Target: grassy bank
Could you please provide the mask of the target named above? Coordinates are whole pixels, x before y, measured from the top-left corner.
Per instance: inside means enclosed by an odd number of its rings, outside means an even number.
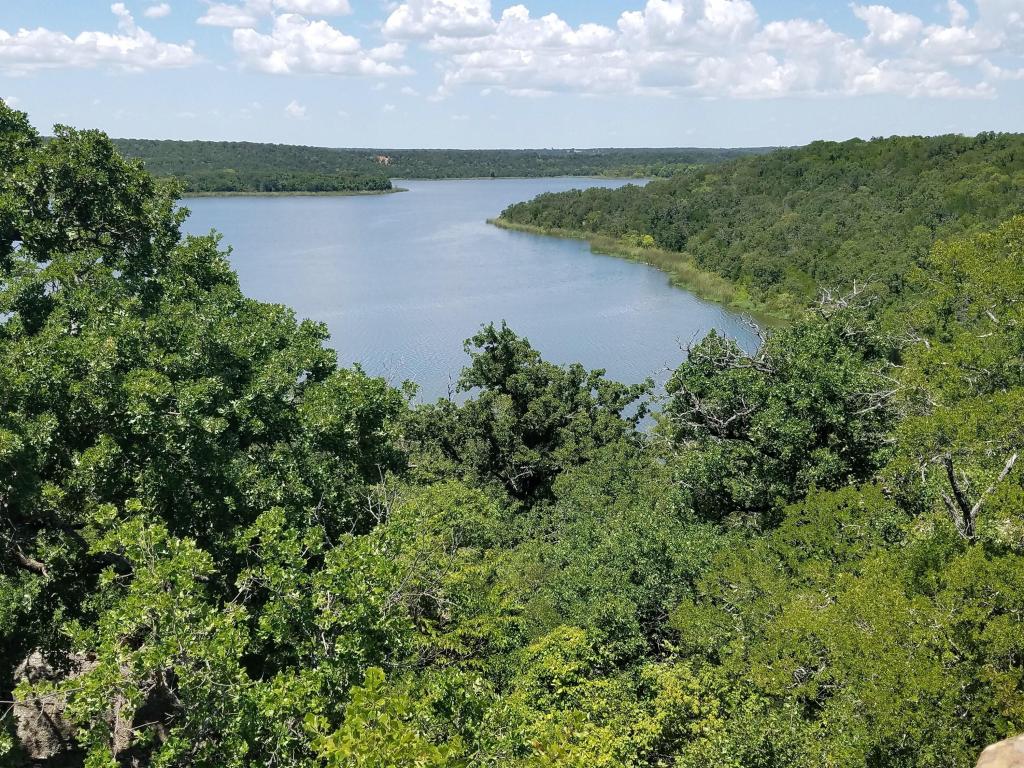
[[[621,240],[602,235],[563,229],[551,229],[515,223],[499,217],[487,221],[492,225],[505,229],[533,234],[587,241],[594,253],[624,258],[652,266],[667,274],[672,284],[689,291],[703,299],[719,303],[731,309],[749,314],[764,325],[779,325],[792,320],[800,310],[797,302],[788,297],[765,300],[756,299],[744,288],[717,274],[703,270],[695,264],[691,257],[684,253],[635,246]]]
[[[361,190],[339,191],[288,191],[274,192],[240,191],[196,192],[186,192],[181,196],[184,198],[235,197],[288,197],[305,196],[328,197],[365,196],[377,196],[409,191],[404,188],[395,187],[387,190]]]

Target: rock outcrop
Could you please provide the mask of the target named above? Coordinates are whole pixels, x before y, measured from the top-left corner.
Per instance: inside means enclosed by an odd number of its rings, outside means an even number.
[[[1024,735],[994,744],[985,749],[978,762],[977,768],[1024,768]]]
[[[74,751],[77,746],[74,737],[76,728],[65,718],[66,698],[62,693],[48,693],[17,700],[13,707],[13,711],[19,748],[26,759],[33,762],[48,761]],[[21,662],[15,670],[15,679],[17,683],[27,682],[35,684],[62,680],[81,676],[96,666],[95,662],[83,657],[74,657],[68,660],[67,669],[58,669],[37,651],[31,654]]]
[[[141,682],[142,703],[136,708],[128,707],[126,699],[119,696],[112,701],[103,721],[109,730],[111,752],[121,765],[147,765],[145,738],[140,745],[136,737],[143,731],[149,731],[149,745],[165,742],[176,714],[181,711],[182,705],[175,692],[175,677],[169,672],[155,672]],[[75,724],[66,717],[67,698],[63,692],[43,692],[16,699],[13,708],[20,757],[34,765],[45,765],[49,768],[81,764]],[[95,660],[84,655],[75,654],[56,665],[37,651],[29,655],[15,670],[16,684],[27,682],[33,684],[74,680],[88,674],[99,665]],[[128,678],[128,669],[121,671]]]

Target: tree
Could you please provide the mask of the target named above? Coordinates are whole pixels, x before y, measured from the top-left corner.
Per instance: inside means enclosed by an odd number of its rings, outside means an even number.
[[[1008,544],[1020,541],[1019,505],[1022,494],[1019,460],[1024,444],[1024,373],[1019,362],[1024,354],[1024,319],[1020,298],[1024,290],[1024,219],[1017,217],[992,232],[938,245],[913,279],[922,297],[909,315],[907,335],[915,342],[909,347],[904,400],[909,416],[900,429],[898,460],[892,468],[895,485],[911,494],[924,489],[923,499],[947,512],[961,535],[969,541],[981,536]]]
[[[221,748],[191,753],[197,764],[231,764],[232,732],[241,739],[247,684],[239,662],[254,620],[271,601],[264,588],[237,593],[235,581],[250,564],[245,532],[269,510],[277,509],[286,524],[331,541],[353,530],[368,530],[375,522],[366,504],[368,489],[405,460],[397,443],[406,396],[357,369],[340,370],[321,324],[297,322],[292,311],[245,298],[215,236],[182,239],[174,187],[156,183],[137,163],[122,159],[102,133],[58,127],[52,140],[43,144],[22,115],[0,105],[0,145],[6,148],[0,197],[0,610],[6,630],[0,639],[0,692],[12,690],[11,670],[34,648],[58,662],[82,655],[97,662],[88,690],[70,695],[68,707],[90,726],[118,700],[127,723],[154,679],[162,679],[181,706],[166,725],[165,755],[175,754],[183,739],[199,750],[201,727],[183,714],[202,699],[231,710],[232,728],[212,716],[209,727],[223,736]],[[113,729],[90,730],[91,754],[120,754]],[[221,703],[212,702],[209,686],[237,686]],[[132,742],[153,738],[154,725],[141,727]],[[135,539],[152,544],[137,553]]]
[[[794,324],[770,335],[758,352],[746,355],[734,342],[713,332],[688,351],[688,359],[675,371],[666,386],[668,397],[658,428],[669,440],[674,467],[694,509],[705,519],[744,518],[761,525],[772,523],[782,505],[805,495],[811,488],[834,488],[870,478],[885,460],[895,416],[894,398],[899,386],[895,375],[896,349],[859,308],[844,300],[826,305]]]
[[[548,495],[554,478],[565,468],[581,463],[596,449],[620,440],[636,440],[635,427],[647,413],[643,400],[652,387],[650,382],[629,386],[606,380],[603,370],[588,371],[578,364],[560,367],[542,360],[538,352],[503,323],[500,328],[488,325],[464,344],[471,360],[458,381],[458,391],[475,394],[460,407],[448,400],[420,409],[414,431],[423,446],[435,450],[478,478],[495,481],[514,497],[525,500]]]

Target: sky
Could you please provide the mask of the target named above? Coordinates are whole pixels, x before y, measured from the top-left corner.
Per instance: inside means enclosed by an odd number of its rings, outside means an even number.
[[[101,129],[115,137],[259,141],[341,147],[448,147],[452,148],[758,146],[797,145],[817,139],[1024,130],[1024,0],[890,0],[887,4],[835,0],[479,0],[134,0],[0,0],[0,98],[26,112],[43,133],[56,123]]]

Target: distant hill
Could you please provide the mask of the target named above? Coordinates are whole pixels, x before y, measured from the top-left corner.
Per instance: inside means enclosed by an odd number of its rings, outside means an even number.
[[[900,293],[909,268],[927,254],[935,240],[988,229],[1024,210],[1024,135],[984,133],[973,138],[956,135],[825,142],[691,169],[670,179],[615,190],[593,189],[545,195],[505,209],[497,223],[600,240],[613,239],[627,249],[650,248],[651,260],[670,271],[685,271],[686,264],[729,280],[755,304],[793,307],[813,298],[819,285],[845,285],[855,279],[875,281],[886,297]]]
[[[166,141],[152,140],[120,139],[113,142],[125,156],[142,159],[148,171],[159,177],[177,177],[184,183],[187,192],[196,193],[307,192],[359,192],[386,191],[392,188],[389,175],[366,153],[339,153],[335,150],[307,147],[239,142]]]
[[[240,142],[174,141],[120,139],[114,142],[123,155],[143,160],[148,170],[157,176],[181,178],[189,192],[383,191],[391,188],[390,178],[433,179],[491,177],[541,177],[573,175],[629,176],[668,176],[695,165],[721,162],[752,153],[764,153],[767,149],[623,149],[461,150],[433,149],[402,150],[361,148],[346,149]]]

